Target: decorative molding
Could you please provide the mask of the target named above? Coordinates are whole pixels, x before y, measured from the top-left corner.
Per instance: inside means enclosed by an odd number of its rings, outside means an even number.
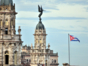
[[[17,12],[0,12],[0,14],[17,14]]]

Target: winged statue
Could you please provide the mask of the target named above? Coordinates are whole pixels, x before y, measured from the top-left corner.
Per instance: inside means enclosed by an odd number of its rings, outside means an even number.
[[[44,10],[42,9],[42,5],[41,8],[38,4],[38,10],[40,13],[38,17],[41,19],[41,15],[42,15]]]

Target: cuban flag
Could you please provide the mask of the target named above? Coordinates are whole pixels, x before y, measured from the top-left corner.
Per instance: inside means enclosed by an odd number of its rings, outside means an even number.
[[[80,40],[78,38],[74,37],[71,35],[70,36],[70,41],[79,41],[80,43]]]

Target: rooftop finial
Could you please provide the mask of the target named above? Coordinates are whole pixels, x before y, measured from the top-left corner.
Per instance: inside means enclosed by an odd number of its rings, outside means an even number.
[[[40,13],[38,17],[39,17],[39,18],[41,22],[41,15],[42,15],[44,10],[42,9],[42,5],[41,8],[38,4],[38,10]]]

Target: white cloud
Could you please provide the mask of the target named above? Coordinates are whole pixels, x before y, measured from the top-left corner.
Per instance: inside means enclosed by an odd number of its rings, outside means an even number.
[[[87,13],[85,8],[88,7],[87,5],[75,5],[63,4],[59,4],[59,6],[58,4],[56,8],[60,10],[48,9],[45,11],[51,11],[49,12],[43,12],[45,13],[41,16],[44,17],[60,17],[58,16],[63,17],[81,17],[88,18],[88,11]],[[24,11],[19,11],[18,16],[17,14],[17,18],[28,18],[33,17],[31,18],[35,17],[38,17],[38,12]]]
[[[42,21],[46,28],[53,28],[65,30],[69,30],[82,31],[88,31],[87,28],[88,30],[88,20],[44,20],[46,21]],[[17,20],[17,23],[21,24],[25,26],[35,27],[37,25],[38,21],[34,20]],[[80,22],[77,22],[78,21]]]
[[[22,0],[21,2],[25,5],[31,7],[29,6],[34,6],[34,4],[37,8],[36,4],[37,5],[39,4],[37,3],[41,4],[43,3],[43,5],[45,1],[47,4],[43,6],[46,7],[52,7],[56,8],[58,10],[52,9],[47,9],[43,8],[47,11],[51,11],[49,12],[44,12],[43,16],[42,14],[42,20],[44,16],[45,17],[47,18],[50,17],[74,17],[83,18],[87,18],[87,19],[85,19],[81,20],[83,19],[71,20],[67,19],[69,20],[63,20],[65,19],[61,20],[55,20],[57,19],[51,20],[47,20],[43,21],[44,24],[46,28],[53,28],[65,30],[71,30],[80,31],[78,33],[82,34],[80,33],[87,33],[85,32],[81,32],[83,31],[87,31],[88,27],[88,16],[88,12],[86,12],[86,7],[87,9],[88,5],[82,5],[78,4],[80,5],[76,4],[72,5],[66,3],[62,4],[62,3],[57,5],[56,3],[53,7],[53,5],[52,3],[48,3],[53,1],[55,0],[49,1],[51,0],[44,1],[41,3],[41,1],[39,2],[39,1],[34,3],[31,1],[26,0],[28,1],[26,1]],[[25,11],[19,11],[17,17],[18,18],[38,18],[39,12]],[[27,20],[21,19],[23,20],[17,20],[17,23],[21,24],[22,26],[26,26],[35,27],[37,25],[38,21],[34,20],[29,20],[25,19]],[[78,32],[73,32],[76,33]]]
[[[75,30],[82,31],[87,29],[82,28],[85,26],[88,30],[88,22],[85,20],[82,21],[84,22],[77,22],[78,20],[46,20],[48,21],[44,22],[45,26],[50,28],[54,28],[66,30]],[[81,20],[79,20],[79,21],[80,21]]]
[[[47,17],[45,16],[50,17],[51,16],[52,18],[52,16],[56,17],[60,16],[65,17],[83,17],[87,18],[88,16],[88,11],[87,13],[85,7],[88,7],[88,6],[84,5],[73,5],[63,4],[59,4],[58,6],[57,4],[57,9],[60,9],[58,10],[54,10],[50,9],[47,11],[52,11],[50,13],[46,13],[42,16]]]
[[[43,18],[44,17],[60,17],[58,16],[63,17],[76,17],[80,18],[78,17],[88,18],[88,13],[86,11],[85,7],[88,7],[88,6],[82,5],[75,5],[63,4],[59,4],[59,6],[58,4],[56,8],[60,10],[48,9],[46,10],[51,12],[44,12],[43,16],[42,14],[42,20]],[[86,19],[80,20],[82,19],[74,20],[68,20],[70,19],[66,20],[59,20],[53,19],[55,20],[47,20],[43,21],[44,24],[46,28],[53,28],[65,30],[71,30],[80,31],[78,33],[82,34],[80,33],[87,33],[85,32],[81,32],[83,31],[87,31],[88,27],[88,19]],[[38,12],[24,11],[20,11],[17,16],[17,18],[38,18],[38,14],[40,14]],[[23,20],[17,20],[17,23],[19,23],[25,26],[29,26],[34,27],[37,25],[38,21],[34,20],[25,20],[21,19]],[[78,32],[73,32],[76,33]]]

